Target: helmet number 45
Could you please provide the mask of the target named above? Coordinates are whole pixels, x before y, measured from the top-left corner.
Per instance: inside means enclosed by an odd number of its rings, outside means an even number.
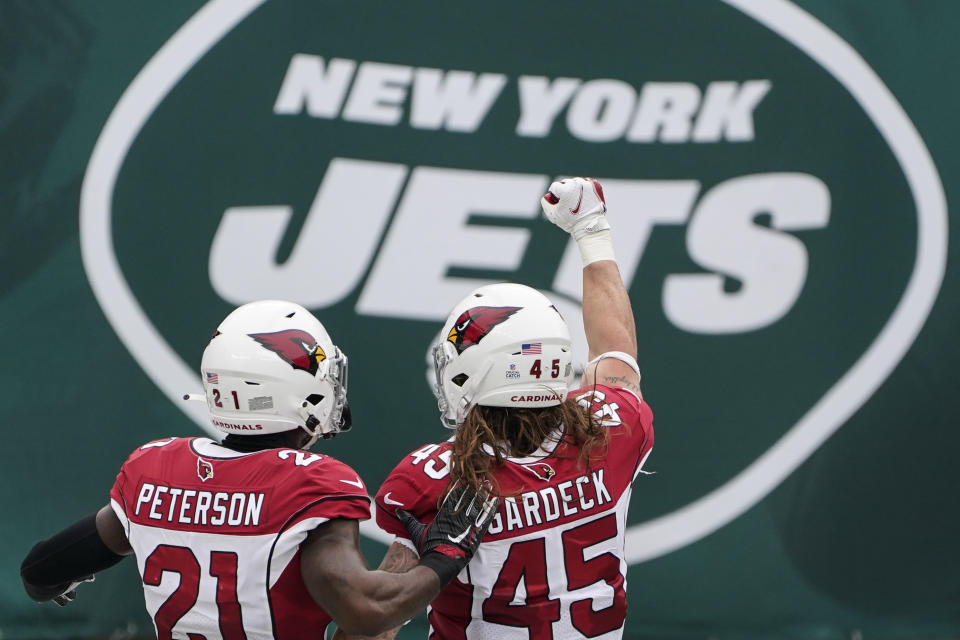
[[[541,359],[536,359],[533,364],[530,370],[530,375],[534,376],[539,379],[542,374],[541,363]],[[550,375],[551,378],[558,378],[560,375],[560,359],[553,359],[551,364]]]

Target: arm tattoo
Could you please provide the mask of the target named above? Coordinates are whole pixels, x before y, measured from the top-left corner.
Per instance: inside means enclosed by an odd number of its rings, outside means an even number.
[[[410,570],[414,566],[416,566],[419,560],[416,554],[410,548],[398,543],[393,543],[385,555],[378,569],[384,571],[392,573],[404,573]]]
[[[639,396],[640,390],[639,385],[624,376],[608,376],[603,378],[604,384],[610,386],[626,388],[638,394]]]

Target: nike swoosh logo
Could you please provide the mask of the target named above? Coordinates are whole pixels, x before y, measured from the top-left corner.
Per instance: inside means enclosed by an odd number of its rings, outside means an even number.
[[[582,201],[583,191],[583,187],[584,186],[580,185],[580,194],[578,202],[575,208],[571,210],[571,214],[575,214],[579,211]]]
[[[458,545],[466,536],[469,533],[470,529],[467,529],[458,536],[454,537],[449,535],[447,536],[450,541]]]
[[[355,481],[349,480],[340,479],[340,483],[341,482],[354,486],[363,490],[364,486],[362,481],[358,476]]]
[[[389,505],[403,506],[403,503],[391,499],[390,496],[392,492],[388,492],[388,493],[384,495],[384,502]]]

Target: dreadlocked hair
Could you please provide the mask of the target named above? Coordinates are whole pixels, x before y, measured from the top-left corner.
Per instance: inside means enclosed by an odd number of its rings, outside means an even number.
[[[606,455],[608,440],[608,431],[600,425],[599,420],[569,397],[560,405],[544,408],[512,408],[474,405],[456,431],[454,438],[450,488],[459,481],[478,492],[483,491],[485,483],[489,485],[495,495],[503,497],[493,474],[496,469],[505,465],[507,457],[525,457],[535,452],[554,431],[561,430],[560,443],[570,444],[579,453],[565,458],[577,458],[582,467],[591,468],[591,461]],[[486,452],[483,445],[489,445]]]

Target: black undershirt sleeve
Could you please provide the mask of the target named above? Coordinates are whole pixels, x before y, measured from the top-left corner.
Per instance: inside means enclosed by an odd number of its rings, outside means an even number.
[[[86,517],[51,537],[35,544],[21,564],[21,577],[27,594],[36,601],[43,602],[53,599],[63,593],[71,583],[90,577],[95,573],[114,565],[125,557],[113,553],[101,540],[96,527],[96,513]]]

